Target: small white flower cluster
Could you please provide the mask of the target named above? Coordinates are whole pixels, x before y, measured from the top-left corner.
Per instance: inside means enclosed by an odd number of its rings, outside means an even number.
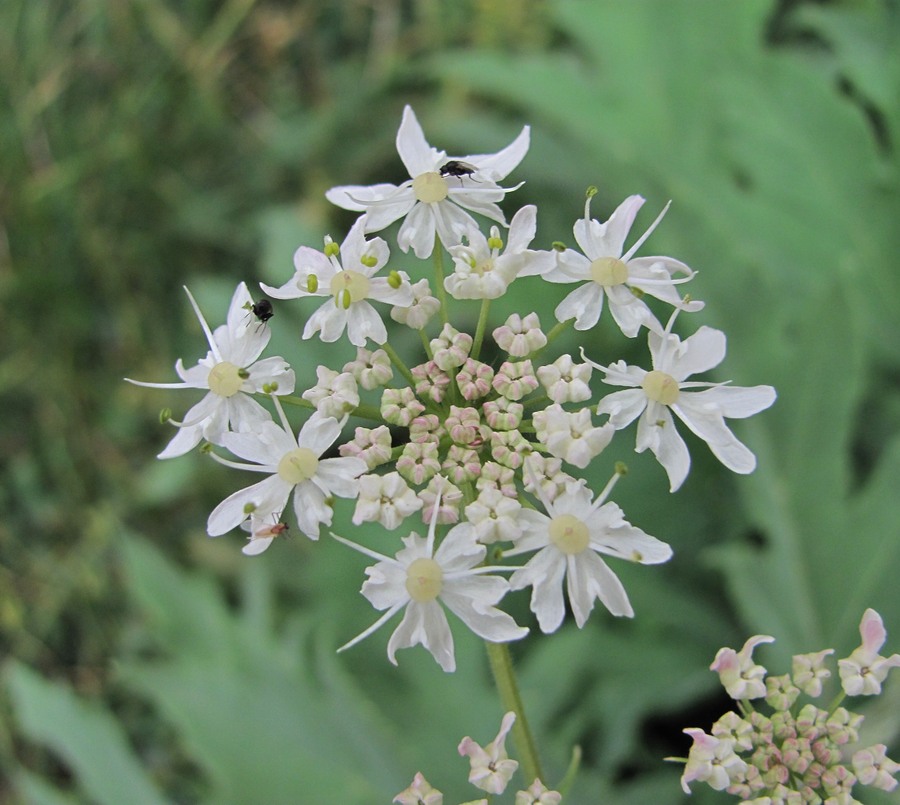
[[[878,654],[886,639],[886,632],[877,611],[866,609],[860,625],[862,644],[838,664],[843,695],[823,710],[811,701],[822,695],[824,681],[832,675],[824,660],[834,652],[830,649],[793,657],[792,673],[773,677],[751,659],[755,646],[774,641],[770,636],[751,637],[739,652],[723,647],[710,668],[718,673],[727,693],[739,703],[740,714],[729,711],[714,724],[710,735],[696,727],[684,730],[693,740],[682,778],[682,789],[690,794],[690,782],[705,782],[716,790],[723,790],[755,805],[779,805],[783,803],[823,803],[827,805],[858,805],[851,792],[857,783],[893,792],[899,782],[895,777],[900,765],[886,756],[886,746],[879,744],[851,751],[858,740],[863,717],[840,706],[843,696],[878,695],[890,669],[900,666],[900,654],[884,657]],[[769,716],[752,706],[751,700],[764,698],[771,709]]]
[[[505,741],[516,719],[515,712],[507,712],[503,718],[497,737],[484,748],[467,735],[458,746],[459,755],[469,757],[470,766],[469,782],[490,795],[502,795],[519,766],[517,761],[509,758],[505,746]],[[400,805],[443,805],[443,793],[429,784],[422,773],[418,771],[409,787],[397,795],[392,801]],[[540,779],[535,779],[527,789],[515,793],[515,805],[559,805],[562,801],[562,796],[559,792],[547,789]],[[465,803],[461,805],[488,805],[489,800],[485,798]]]
[[[222,464],[266,477],[224,499],[209,516],[207,533],[217,537],[241,525],[251,533],[243,552],[258,555],[289,530],[284,514],[290,500],[299,530],[313,540],[332,522],[335,497],[355,499],[353,524],[377,523],[392,532],[415,515],[428,526],[424,537],[414,528],[393,556],[338,538],[374,560],[361,592],[383,616],[343,648],[353,645],[402,611],[402,620],[387,643],[390,661],[400,648],[423,644],[447,672],[456,667],[446,608],[477,634],[491,642],[515,641],[527,632],[497,606],[508,591],[531,588],[531,607],[543,632],[553,632],[564,622],[567,600],[578,628],[584,625],[598,599],[614,615],[633,616],[627,593],[604,557],[644,564],[664,563],[673,554],[669,546],[632,525],[609,496],[624,468],[618,466],[606,488],[595,495],[578,475],[607,448],[615,433],[637,420],[637,451],[651,450],[665,469],[673,492],[689,474],[690,456],[673,420],[678,417],[727,467],[742,474],[753,471],[756,457],[729,430],[724,419],[749,416],[772,405],[776,394],[770,386],[744,388],[687,379],[717,366],[725,356],[725,334],[704,326],[683,341],[672,331],[677,313],[703,307],[675,289],[695,275],[688,266],[669,257],[635,257],[665,212],[627,249],[626,240],[643,198],[630,196],[604,224],[590,217],[590,191],[583,216],[573,226],[578,249],[533,250],[537,209],[522,207],[508,225],[498,204],[510,190],[498,184],[523,160],[529,145],[529,128],[499,153],[452,157],[428,144],[412,110],[406,107],[397,137],[397,151],[411,178],[401,184],[336,187],[326,194],[334,204],[362,213],[340,245],[327,236],[322,251],[302,245],[294,254],[294,273],[281,287],[261,286],[273,299],[323,298],[302,333],[332,343],[346,336],[358,354],[345,366],[318,366],[315,386],[294,397],[294,372],[280,356],[258,360],[269,339],[270,301],[254,302],[244,284],[237,287],[224,324],[213,332],[190,297],[210,347],[207,356],[191,369],[175,364],[182,383],[138,385],[205,389],[209,392],[180,422],[161,459],[182,455],[202,442],[227,449],[235,459],[207,450]],[[613,320],[628,338],[647,329],[651,369],[562,355],[543,361],[556,336],[568,324],[581,331],[595,327],[607,302]],[[488,330],[489,304],[523,276],[578,285],[554,310],[559,324],[546,333],[534,311],[511,315],[498,327]],[[391,253],[385,239],[366,236],[400,220],[398,247],[435,262],[436,293],[427,279],[389,268]],[[425,359],[409,368],[393,348],[378,304],[388,305],[391,320],[420,332]],[[460,331],[450,321],[447,297],[481,301],[475,333]],[[313,411],[298,432],[284,413],[287,403]],[[611,386],[625,387],[591,402],[594,369]],[[646,301],[650,296],[675,308],[664,327]],[[520,567],[497,562],[524,554],[531,557]],[[482,354],[485,338],[493,338],[495,359]],[[493,221],[485,236],[473,214]],[[355,429],[349,441],[341,435],[352,416]],[[444,252],[452,258],[453,272],[444,276]],[[256,400],[269,399],[273,413]]]

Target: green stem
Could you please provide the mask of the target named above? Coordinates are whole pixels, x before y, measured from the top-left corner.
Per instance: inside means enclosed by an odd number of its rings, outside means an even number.
[[[488,319],[491,300],[483,298],[472,349],[470,353],[473,360],[478,360]]]
[[[430,342],[424,328],[419,330],[418,330],[423,346],[426,355],[428,360],[433,360],[433,354],[431,349]]]
[[[441,319],[443,324],[449,323],[448,301],[447,292],[444,285],[443,248],[439,239],[436,235],[433,256],[436,284],[436,294],[441,306],[440,311]]]
[[[416,384],[409,368],[405,364],[400,357],[387,341],[379,346],[388,354],[392,363],[405,379],[410,386],[414,389]]]
[[[511,732],[525,780],[529,785],[537,778],[543,780],[542,772],[535,742],[527,722],[512,663],[512,659],[507,643],[493,643],[485,641],[491,668],[504,711],[516,713],[516,719]]]
[[[308,408],[314,410],[316,406],[311,402],[298,396],[290,395],[278,395],[279,401],[285,404]]]

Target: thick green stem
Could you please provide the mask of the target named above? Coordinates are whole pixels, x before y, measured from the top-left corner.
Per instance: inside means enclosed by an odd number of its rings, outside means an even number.
[[[490,308],[491,300],[483,298],[472,349],[470,354],[473,360],[478,360],[488,319],[488,316]]]
[[[446,325],[449,321],[448,299],[446,290],[444,286],[443,249],[440,239],[436,236],[433,254],[436,287],[435,291],[440,304],[440,313],[442,322]]]
[[[391,361],[394,366],[406,380],[409,385],[414,389],[416,384],[410,370],[405,364],[395,350],[391,347],[389,343],[386,342],[379,347],[386,352]]]
[[[525,780],[529,786],[536,778],[543,779],[535,741],[528,725],[518,688],[508,644],[504,643],[493,643],[485,641],[491,668],[504,711],[516,713],[516,720],[511,731],[512,736]]]

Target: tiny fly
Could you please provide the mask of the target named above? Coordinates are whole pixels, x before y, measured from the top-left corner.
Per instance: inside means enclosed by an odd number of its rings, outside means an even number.
[[[446,177],[453,176],[461,179],[464,177],[471,177],[479,168],[469,163],[459,160],[450,160],[440,167],[439,172],[442,177]]]

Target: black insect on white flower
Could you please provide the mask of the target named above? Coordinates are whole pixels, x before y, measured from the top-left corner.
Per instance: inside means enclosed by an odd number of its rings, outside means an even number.
[[[273,306],[270,300],[262,297],[259,301],[250,305],[250,309],[260,323],[266,323],[273,317],[274,313]]]
[[[459,160],[450,160],[440,167],[439,172],[442,177],[447,177],[451,176],[459,178],[470,177],[479,169],[470,163]]]

